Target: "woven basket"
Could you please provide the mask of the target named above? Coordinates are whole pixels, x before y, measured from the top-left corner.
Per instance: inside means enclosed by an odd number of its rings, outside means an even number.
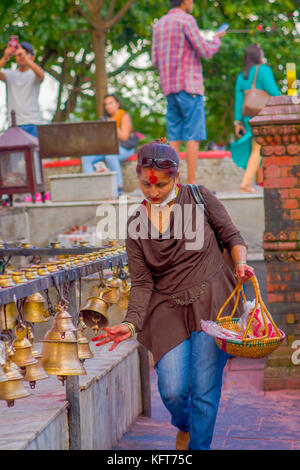
[[[285,334],[276,326],[261,297],[258,282],[255,276],[251,276],[251,280],[254,288],[255,296],[255,304],[242,338],[242,343],[233,339],[223,339],[214,337],[215,341],[219,348],[228,354],[234,356],[253,358],[262,358],[273,352],[285,338]],[[241,294],[245,303],[246,301],[242,285],[243,284],[238,283],[234,290],[225,302],[218,313],[216,323],[231,331],[238,332],[238,324],[239,318],[232,318],[237,308]],[[247,338],[247,334],[252,322],[258,305],[260,306],[262,316],[266,333],[265,335],[257,338]],[[231,299],[236,293],[236,299],[231,315],[221,318],[221,314]],[[273,337],[268,337],[268,331],[267,318],[270,320],[276,332],[277,336]]]

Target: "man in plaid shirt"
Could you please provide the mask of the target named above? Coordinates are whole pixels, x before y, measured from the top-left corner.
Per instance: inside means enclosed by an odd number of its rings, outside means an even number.
[[[226,33],[222,32],[216,33],[213,41],[209,42],[202,37],[198,28],[196,21],[192,15],[193,0],[170,0],[171,6],[170,11],[154,24],[152,39],[152,63],[158,67],[162,88],[167,100],[167,135],[171,146],[178,152],[183,141],[187,142],[186,153],[188,176],[188,183],[195,184],[196,165],[199,148],[199,142],[206,139],[205,116],[203,98],[204,92],[202,70],[200,57],[209,58],[217,52],[221,44],[220,38]]]

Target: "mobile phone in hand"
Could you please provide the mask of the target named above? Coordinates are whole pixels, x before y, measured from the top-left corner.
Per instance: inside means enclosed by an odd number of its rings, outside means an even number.
[[[18,36],[14,35],[12,35],[11,37],[10,35],[9,46],[11,47],[15,50],[17,49],[18,45]]]
[[[225,23],[221,25],[217,30],[217,32],[224,32],[229,28],[229,24]]]

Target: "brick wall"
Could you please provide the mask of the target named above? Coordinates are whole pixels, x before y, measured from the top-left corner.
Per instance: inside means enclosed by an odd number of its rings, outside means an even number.
[[[292,388],[300,388],[300,365],[294,365],[291,359],[293,352],[292,346],[294,341],[300,338],[300,191],[300,105],[293,102],[292,97],[283,96],[270,99],[267,106],[256,118],[252,119],[253,133],[257,142],[262,145],[265,216],[265,227],[263,247],[266,262],[267,280],[267,297],[271,313],[276,323],[286,334],[286,343],[270,355],[266,362],[264,385],[265,389]]]

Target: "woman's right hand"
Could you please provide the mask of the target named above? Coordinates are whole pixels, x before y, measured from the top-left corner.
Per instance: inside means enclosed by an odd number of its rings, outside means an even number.
[[[120,324],[114,326],[102,328],[107,332],[92,338],[92,341],[104,340],[96,344],[96,346],[100,346],[105,344],[109,342],[113,342],[112,346],[110,347],[109,351],[111,351],[116,348],[117,345],[121,342],[132,337],[131,331],[129,327],[125,324]]]
[[[236,124],[235,127],[235,134],[237,138],[241,138],[243,134],[244,135],[246,133],[245,128],[243,124]]]

